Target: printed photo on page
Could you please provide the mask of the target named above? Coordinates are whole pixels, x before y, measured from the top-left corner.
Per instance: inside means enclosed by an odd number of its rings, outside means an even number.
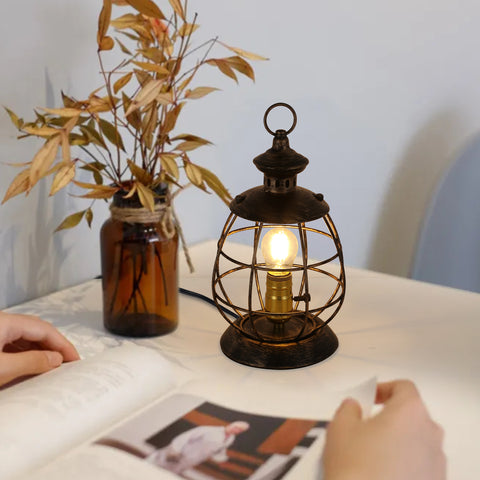
[[[97,440],[94,444],[115,449],[158,468],[163,469],[189,480],[207,480],[211,479],[226,480],[274,480],[282,478],[300,459],[314,441],[322,434],[328,422],[322,421],[257,415],[223,407],[196,397],[181,394],[171,397],[138,415],[132,420]]]

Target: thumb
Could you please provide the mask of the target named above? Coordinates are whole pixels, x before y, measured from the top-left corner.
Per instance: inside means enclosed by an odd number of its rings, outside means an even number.
[[[33,375],[46,372],[62,364],[63,358],[59,352],[51,351],[32,350],[23,352],[13,353],[0,353],[0,385],[7,383],[16,378],[27,375]]]
[[[337,427],[341,430],[351,427],[355,425],[362,420],[362,410],[360,404],[355,400],[351,398],[345,399],[337,410],[331,422],[332,427]]]

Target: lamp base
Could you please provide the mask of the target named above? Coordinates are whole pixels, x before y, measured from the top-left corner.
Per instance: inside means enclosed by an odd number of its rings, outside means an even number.
[[[323,324],[324,326],[305,338],[298,341],[287,341],[283,343],[273,343],[256,340],[246,336],[233,326],[229,326],[222,336],[220,342],[221,348],[224,354],[235,362],[254,367],[270,369],[290,369],[303,367],[320,362],[331,356],[338,349],[338,340],[335,334],[328,325],[324,325],[322,321],[316,320],[317,324]],[[240,327],[244,321],[244,317],[233,322]]]

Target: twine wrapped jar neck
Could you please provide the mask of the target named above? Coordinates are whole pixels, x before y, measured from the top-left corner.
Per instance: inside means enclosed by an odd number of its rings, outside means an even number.
[[[154,212],[142,206],[137,197],[124,198],[126,193],[121,191],[116,193],[110,207],[111,219],[131,224],[160,224],[162,231],[167,238],[172,238],[176,232],[176,227],[172,208],[165,200],[165,196],[156,197],[155,201]],[[163,189],[158,192],[161,195],[166,193]]]

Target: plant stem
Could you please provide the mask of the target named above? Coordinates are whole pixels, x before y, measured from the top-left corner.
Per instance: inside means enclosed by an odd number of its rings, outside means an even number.
[[[103,176],[107,175],[107,176],[111,181],[115,182],[117,181],[114,177],[108,170],[110,168],[108,164],[106,165],[105,166],[105,172],[98,170],[97,171]],[[95,162],[101,163],[88,149],[81,145],[79,146],[81,150],[88,154],[89,156],[95,160]],[[84,163],[87,163],[83,161],[78,159]],[[91,168],[95,168],[91,166],[90,164]],[[101,153],[101,151],[98,152]]]
[[[111,89],[111,79],[112,71],[107,75],[104,68],[103,61],[99,50],[97,54],[98,59],[102,75],[103,75],[111,107],[114,120],[115,131],[117,135],[119,135],[118,128],[118,121],[117,108],[114,96]],[[115,146],[117,151],[117,174],[120,175],[120,171],[121,167],[120,162],[120,151],[119,142],[117,141]],[[110,150],[108,151],[110,158],[111,158]],[[100,127],[99,129],[100,133],[101,131]]]

